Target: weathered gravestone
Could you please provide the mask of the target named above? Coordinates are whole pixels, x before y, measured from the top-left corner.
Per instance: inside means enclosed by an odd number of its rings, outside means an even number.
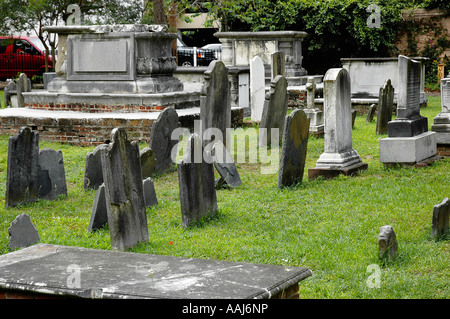
[[[144,202],[146,207],[151,207],[158,204],[158,203],[153,180],[149,177],[143,180],[143,190]]]
[[[366,122],[371,123],[373,120],[373,118],[377,110],[377,105],[375,104],[371,104],[369,108],[368,113],[366,118]]]
[[[111,134],[111,143],[106,147],[101,149],[102,165],[105,188],[105,196],[112,249],[122,250],[130,248],[140,242],[145,242],[149,240],[146,211],[143,193],[142,174],[141,169],[139,148],[137,142],[131,142],[127,139],[127,135],[124,128],[114,128]]]
[[[19,132],[14,137],[9,137],[8,148],[7,176],[6,181],[6,190],[5,207],[7,208],[22,204],[35,202],[38,197],[37,179],[39,160],[39,134],[31,131],[30,127],[22,127]]]
[[[142,172],[142,176],[144,179],[152,176],[154,169],[155,171],[156,163],[156,156],[152,149],[148,147],[146,147],[140,151],[141,168]]]
[[[450,231],[449,227],[450,209],[450,199],[446,198],[439,204],[434,206],[433,208],[432,225],[431,238],[438,238],[444,235]]]
[[[240,177],[233,159],[231,155],[226,148],[224,144],[220,140],[214,144],[211,151],[211,155],[213,160],[214,166],[219,173],[220,177],[216,182],[216,188],[219,189],[224,185],[228,185],[232,187],[236,187],[242,184]]]
[[[363,163],[359,155],[352,147],[352,116],[351,101],[350,78],[347,70],[342,68],[334,68],[327,71],[324,78],[324,104],[325,124],[324,151],[319,158],[315,168],[308,169],[308,175],[309,179],[314,179],[320,176],[327,178],[333,178],[341,174],[348,175],[352,175],[362,170],[367,169],[367,164]]]
[[[279,139],[278,142],[281,142],[282,134],[279,132],[283,132],[285,118],[287,111],[288,102],[287,81],[285,77],[279,75],[270,83],[270,89],[265,98],[263,111],[260,126],[258,143],[259,147],[265,147],[272,144],[272,129],[278,130]]]
[[[441,112],[434,118],[434,122],[430,129],[436,133],[436,141],[438,145],[442,145],[446,147],[447,151],[449,151],[450,145],[450,72],[446,77],[441,80]]]
[[[222,136],[215,136],[215,140],[221,140],[226,145],[229,138],[227,135],[227,129],[231,127],[231,104],[230,85],[228,77],[228,69],[222,61],[214,60],[208,67],[204,74],[205,81],[202,88],[200,99],[200,118],[202,127],[201,131],[203,139],[203,146],[205,146],[209,143],[208,136],[203,135],[206,130],[211,128],[220,130]]]
[[[9,246],[14,249],[17,248],[21,248],[29,246],[39,242],[40,238],[38,232],[36,228],[32,222],[30,216],[26,214],[19,214],[11,223],[8,229],[9,237]]]
[[[38,197],[44,199],[53,200],[62,195],[67,195],[67,189],[62,151],[56,151],[49,148],[45,148],[39,151],[38,190]]]
[[[318,136],[319,135],[323,135],[324,130],[323,117],[323,112],[319,109],[315,107],[315,95],[316,85],[314,77],[308,77],[306,86],[307,94],[307,107],[304,111],[308,119],[310,119],[310,127],[309,131],[314,135]]]
[[[31,82],[28,78],[25,73],[21,73],[17,81],[17,87],[16,85],[17,95],[17,106],[20,107],[25,107],[25,104],[23,94],[25,92],[30,92],[31,90]]]
[[[96,190],[103,182],[103,177],[101,157],[101,149],[107,147],[107,144],[101,144],[96,147],[92,152],[88,152],[85,163],[84,185],[84,189],[91,189]]]
[[[17,94],[17,83],[14,81],[10,81],[4,89],[4,95],[5,107],[13,107],[12,99],[12,95]]]
[[[178,115],[175,109],[171,108],[166,108],[161,113],[153,124],[152,126],[149,144],[149,148],[153,150],[156,158],[155,172],[163,172],[170,168],[175,164],[172,161],[171,154],[173,147],[176,147],[177,141],[171,139],[172,132],[179,127]]]
[[[183,159],[178,165],[179,193],[182,218],[182,226],[187,227],[207,216],[213,216],[217,214],[217,204],[215,183],[214,176],[214,165],[203,160],[203,148],[201,144],[201,140],[197,134],[192,134],[189,138],[186,156]]]
[[[379,91],[379,97],[377,117],[376,130],[376,134],[379,135],[388,133],[388,124],[392,119],[393,108],[394,92],[394,88],[391,84],[391,80],[387,79],[383,86]]]
[[[265,73],[264,64],[262,60],[259,56],[255,56],[250,62],[250,88],[251,110],[251,120],[255,122],[260,122],[261,120],[264,103],[265,97]]]
[[[391,225],[381,226],[378,239],[379,253],[379,259],[383,259],[387,258],[389,261],[395,258],[398,254],[398,245],[396,235]]]
[[[296,108],[290,115],[286,117],[283,136],[283,142],[280,161],[280,166],[278,178],[278,188],[292,186],[302,182],[306,160],[308,138],[309,132],[310,121],[302,110]]]
[[[271,54],[272,61],[271,70],[271,80],[275,79],[276,76],[280,75],[284,77],[286,76],[285,69],[285,53],[280,51],[278,51]]]
[[[88,231],[90,232],[103,227],[108,224],[108,220],[106,203],[105,192],[105,187],[102,183],[97,189],[95,196],[94,202],[90,219],[90,222],[88,227]]]

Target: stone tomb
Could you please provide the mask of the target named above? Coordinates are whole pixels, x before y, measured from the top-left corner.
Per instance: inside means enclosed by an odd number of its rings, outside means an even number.
[[[446,234],[450,231],[449,225],[450,211],[450,199],[446,198],[439,204],[434,206],[433,208],[432,225],[431,238],[437,238],[441,237]]]
[[[21,248],[29,246],[39,242],[40,238],[38,232],[36,228],[32,222],[30,216],[26,214],[19,214],[11,223],[10,227],[8,228],[9,240],[9,246],[13,249],[17,248]]]
[[[49,200],[53,200],[62,195],[67,195],[67,186],[65,176],[65,172],[62,151],[56,151],[49,148],[45,148],[39,151],[39,160],[38,183],[38,197]]]
[[[260,122],[261,120],[264,103],[265,97],[265,73],[264,64],[262,60],[259,56],[255,56],[250,62],[250,94],[251,120],[254,122]]]
[[[391,84],[391,80],[387,79],[382,88],[380,88],[379,95],[378,109],[377,113],[376,132],[377,135],[388,134],[388,124],[392,119],[394,95],[394,88]]]
[[[431,131],[436,132],[436,140],[438,148],[442,148],[447,152],[443,155],[450,156],[450,72],[445,79],[444,77],[441,81],[441,111],[434,119],[434,123],[431,127]]]
[[[327,71],[324,78],[324,102],[325,126],[324,151],[319,158],[315,168],[308,169],[308,179],[314,179],[321,175],[325,178],[333,178],[341,174],[348,175],[352,175],[357,173],[361,170],[367,169],[368,165],[362,161],[359,155],[352,147],[352,116],[350,90],[350,78],[347,70],[340,68],[334,68]]]

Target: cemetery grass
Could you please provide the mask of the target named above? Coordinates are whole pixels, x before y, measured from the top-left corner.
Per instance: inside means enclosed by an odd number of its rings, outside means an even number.
[[[150,242],[139,244],[130,251],[138,253],[152,254],[304,267],[311,269],[314,274],[299,284],[300,298],[389,299],[412,298],[426,299],[437,298],[450,298],[450,237],[445,237],[438,241],[430,239],[433,206],[450,196],[450,159],[440,160],[425,168],[399,167],[386,168],[379,161],[379,139],[387,137],[375,135],[376,120],[366,124],[365,115],[358,115],[353,132],[353,147],[370,167],[356,177],[339,177],[333,180],[307,181],[307,169],[314,167],[317,159],[323,151],[323,138],[309,137],[306,167],[303,182],[295,187],[277,189],[277,174],[261,174],[262,163],[238,163],[237,167],[241,175],[242,185],[234,189],[224,189],[217,191],[219,214],[186,229],[182,227],[176,170],[153,178],[159,202],[157,206],[147,209]],[[12,251],[8,245],[8,229],[12,220],[21,213],[29,214],[39,233],[41,243],[74,246],[107,250],[111,249],[108,227],[92,233],[87,232],[95,191],[83,191],[84,166],[86,153],[94,149],[40,141],[40,148],[49,147],[63,152],[69,194],[54,201],[41,200],[36,203],[8,209],[3,208],[6,181],[8,136],[0,136],[0,216],[0,255]],[[382,225],[393,225],[399,244],[399,256],[391,262],[379,260],[377,241],[379,230]],[[432,120],[440,111],[440,97],[429,97],[429,105],[421,111],[431,126]],[[373,265],[380,270],[379,288],[373,286]],[[148,145],[140,144],[141,149]]]

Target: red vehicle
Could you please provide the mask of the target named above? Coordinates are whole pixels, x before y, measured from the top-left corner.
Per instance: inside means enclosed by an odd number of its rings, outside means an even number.
[[[0,80],[3,80],[16,77],[20,73],[25,73],[30,78],[36,75],[42,75],[45,71],[45,55],[43,46],[38,37],[28,37],[22,36],[18,37],[0,36]],[[52,71],[52,57],[49,55],[48,59],[49,71]]]

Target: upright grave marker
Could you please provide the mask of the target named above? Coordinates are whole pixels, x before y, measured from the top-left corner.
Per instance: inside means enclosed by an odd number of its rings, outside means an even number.
[[[84,186],[84,190],[91,189],[96,190],[104,182],[103,177],[101,157],[101,149],[107,147],[107,144],[100,144],[91,152],[87,152],[85,163]]]
[[[67,195],[67,189],[62,151],[56,151],[49,148],[45,148],[39,151],[39,161],[38,184],[38,197],[44,199],[53,200],[62,195]]]
[[[261,120],[264,103],[265,97],[265,73],[264,64],[262,60],[259,56],[255,56],[250,62],[250,89],[251,111],[251,120],[255,122],[260,122]]]
[[[156,156],[152,149],[148,147],[146,147],[140,151],[141,168],[142,172],[142,176],[144,179],[152,176],[154,169],[155,171],[156,163]]]
[[[25,105],[23,94],[25,92],[30,92],[31,90],[31,82],[28,78],[25,73],[21,73],[17,81],[17,105],[22,108],[26,106]]]
[[[88,227],[88,231],[91,232],[97,229],[99,229],[106,225],[108,221],[106,202],[105,193],[105,187],[102,183],[97,189],[95,196],[94,202],[90,219],[90,222]]]
[[[382,259],[387,258],[389,261],[395,258],[398,254],[398,247],[397,238],[392,226],[391,225],[381,226],[378,239],[379,253],[379,258]]]
[[[450,156],[450,72],[446,77],[441,80],[441,111],[434,119],[434,123],[431,127],[432,131],[436,132],[436,142],[439,148],[443,148],[447,152],[443,155]]]
[[[14,249],[17,248],[21,248],[29,246],[38,242],[40,239],[38,232],[36,228],[32,222],[30,216],[26,214],[19,214],[11,223],[8,229],[9,237],[9,246]]]
[[[376,135],[388,134],[388,124],[392,119],[393,108],[394,92],[394,88],[391,84],[391,80],[387,79],[384,84],[379,91],[379,98],[377,115],[376,130]]]
[[[280,51],[278,51],[271,54],[272,61],[271,70],[271,76],[272,80],[276,78],[279,75],[286,77],[285,66],[285,53]]]
[[[310,127],[309,131],[314,135],[323,135],[324,131],[323,116],[323,112],[319,109],[315,107],[315,93],[316,85],[314,77],[308,77],[306,86],[307,94],[307,107],[304,111],[308,119],[310,119]]]
[[[433,207],[432,226],[431,238],[441,237],[442,236],[450,231],[449,227],[450,209],[450,200],[446,197],[441,203]]]

